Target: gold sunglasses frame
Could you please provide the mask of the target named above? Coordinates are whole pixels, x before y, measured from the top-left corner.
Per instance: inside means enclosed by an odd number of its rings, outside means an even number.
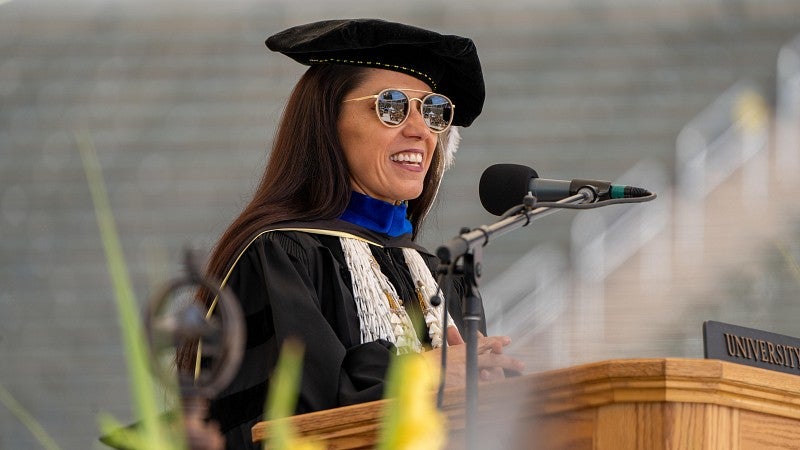
[[[428,91],[412,89],[390,88],[380,90],[377,94],[350,99],[343,100],[342,103],[366,100],[371,99],[375,99],[374,107],[378,120],[385,126],[391,128],[396,128],[402,126],[407,120],[410,114],[406,114],[402,121],[395,125],[391,125],[382,120],[378,106],[380,95],[387,91],[399,91],[405,95],[409,103],[410,108],[411,104],[415,100],[420,102],[418,110],[422,116],[422,107],[426,99],[433,95],[436,95],[444,98],[449,102],[451,109],[450,119],[446,127],[441,130],[434,130],[426,123],[426,127],[432,132],[436,134],[442,133],[448,130],[452,124],[455,113],[455,105],[450,98],[442,94]],[[406,91],[427,94],[421,98],[411,97],[406,94]]]

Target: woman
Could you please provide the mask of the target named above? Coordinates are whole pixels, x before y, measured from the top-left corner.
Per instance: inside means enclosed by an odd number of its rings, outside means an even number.
[[[276,134],[269,163],[253,198],[220,239],[210,258],[209,272],[233,290],[241,304],[247,321],[247,345],[241,369],[229,387],[211,405],[211,417],[219,422],[229,448],[251,447],[250,429],[261,417],[268,381],[285,338],[299,338],[305,345],[304,366],[297,412],[302,413],[382,398],[386,369],[393,354],[424,353],[436,365],[444,340],[449,344],[447,386],[463,384],[465,354],[458,313],[445,331],[441,329],[441,306],[431,306],[430,297],[439,291],[431,271],[436,259],[413,241],[434,199],[458,134],[450,125],[469,126],[483,106],[484,88],[479,61],[472,40],[379,20],[362,19],[318,22],[289,29],[267,39],[268,47],[310,66],[292,92]],[[502,369],[520,370],[520,362],[501,353],[510,340],[506,337],[481,337],[479,345],[481,377],[487,380],[502,376]],[[196,353],[190,345],[179,351],[179,364],[184,370],[193,367]],[[450,311],[461,311],[458,295],[447,299]],[[203,298],[211,306],[214,299]]]

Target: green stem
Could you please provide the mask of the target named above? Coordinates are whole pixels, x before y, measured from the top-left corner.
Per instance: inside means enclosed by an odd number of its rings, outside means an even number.
[[[58,450],[60,448],[39,423],[26,411],[22,405],[18,403],[8,391],[0,384],[0,402],[21,422],[25,425],[32,434],[46,450]]]
[[[136,412],[142,421],[143,438],[150,449],[166,448],[161,439],[167,437],[160,432],[158,420],[159,414],[156,397],[156,389],[149,371],[149,360],[133,291],[103,178],[99,161],[88,131],[76,135],[76,140],[81,156],[92,198],[118,309],[118,320],[122,330],[122,335],[128,369],[131,376],[131,386]]]

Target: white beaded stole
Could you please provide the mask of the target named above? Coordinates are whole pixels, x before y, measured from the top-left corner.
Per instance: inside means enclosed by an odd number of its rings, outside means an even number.
[[[346,261],[351,274],[353,292],[360,321],[361,343],[383,339],[394,343],[399,354],[422,351],[422,346],[416,334],[412,323],[394,286],[382,272],[367,243],[357,239],[340,237]],[[438,287],[430,271],[419,253],[413,249],[403,248],[403,254],[416,288],[417,299],[423,312],[432,346],[437,349],[444,341],[441,318],[443,310],[442,303],[435,307],[430,304],[430,299],[437,292]],[[448,316],[448,325],[452,324],[452,319]]]

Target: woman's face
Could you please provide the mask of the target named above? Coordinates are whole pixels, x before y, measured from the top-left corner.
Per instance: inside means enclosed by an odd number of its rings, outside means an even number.
[[[402,125],[392,128],[383,125],[376,115],[374,98],[343,103],[338,121],[338,132],[351,178],[351,184],[354,190],[380,200],[391,202],[415,199],[421,195],[425,176],[430,166],[437,141],[437,135],[428,129],[419,110],[419,102],[412,100],[409,117]],[[410,89],[421,91],[431,91],[430,87],[422,81],[408,75],[386,70],[369,68],[363,83],[344,97],[349,99],[373,95],[387,88]],[[404,91],[411,98],[422,98],[425,93]]]

